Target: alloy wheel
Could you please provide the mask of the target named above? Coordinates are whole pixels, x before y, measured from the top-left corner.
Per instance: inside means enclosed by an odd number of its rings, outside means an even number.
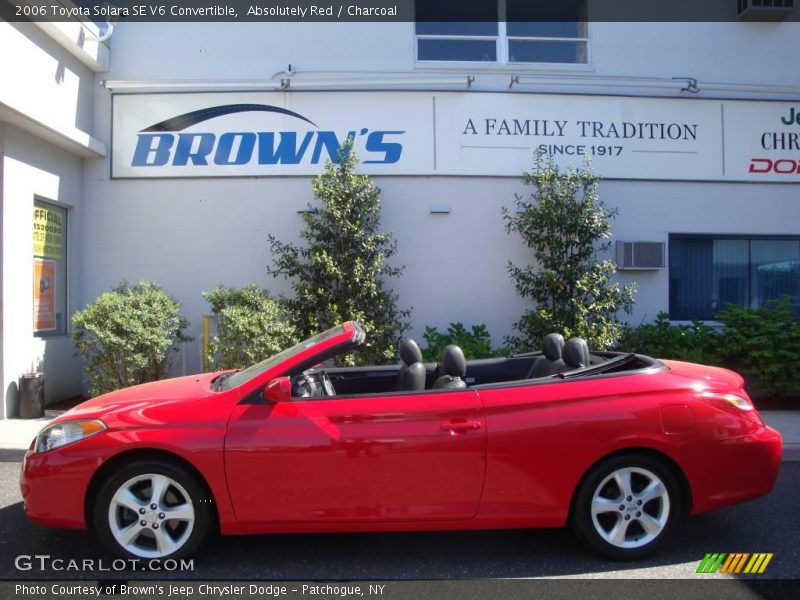
[[[195,511],[191,497],[183,486],[171,477],[156,473],[147,473],[130,478],[117,489],[110,501],[108,511],[108,520],[111,534],[118,544],[131,554],[144,558],[161,558],[172,554],[182,548],[189,538],[195,525]]]
[[[591,521],[598,535],[608,543],[618,548],[625,549],[639,548],[653,542],[662,532],[666,526],[670,515],[670,498],[667,486],[656,474],[647,469],[639,467],[623,467],[615,470],[605,477],[596,488],[591,499]]]

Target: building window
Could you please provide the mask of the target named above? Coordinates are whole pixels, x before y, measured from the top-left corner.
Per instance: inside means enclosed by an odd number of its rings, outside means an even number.
[[[765,302],[789,296],[796,314],[800,314],[800,238],[720,236],[686,236],[674,235],[670,237],[669,260],[669,293],[670,317],[675,320],[712,320],[717,312],[727,304],[755,307],[763,306]]]
[[[415,4],[416,16],[416,48],[418,61],[473,62],[508,64],[588,64],[588,44],[585,0],[543,0],[535,2],[528,0],[471,0],[458,4],[450,0],[418,0]]]
[[[42,337],[67,334],[67,209],[36,199],[34,203],[33,216],[33,325],[34,335]]]

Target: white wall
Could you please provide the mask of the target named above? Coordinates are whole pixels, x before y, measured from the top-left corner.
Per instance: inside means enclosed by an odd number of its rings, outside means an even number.
[[[110,44],[114,55],[107,78],[124,80],[173,79],[267,79],[290,64],[301,71],[328,70],[365,72],[403,70],[410,68],[413,55],[413,25],[409,23],[383,23],[379,25],[363,23],[332,24],[322,23],[121,23],[116,26]]]
[[[268,79],[291,64],[301,78],[333,71],[368,77],[388,72],[476,74],[475,90],[506,91],[510,74],[565,72],[608,76],[691,77],[707,82],[797,86],[800,81],[800,64],[795,60],[800,29],[797,23],[591,23],[590,30],[591,65],[549,68],[488,65],[433,66],[414,63],[414,24],[236,23],[118,23],[111,41],[110,72],[100,74],[108,57],[104,48],[88,57],[68,45],[80,28],[61,27],[55,38],[31,23],[0,23],[0,119],[21,118],[85,147],[75,152],[85,157],[111,141],[110,93],[97,85],[101,80]],[[239,286],[255,280],[280,293],[289,293],[289,283],[265,275],[269,257],[265,233],[273,232],[285,240],[295,239],[302,222],[297,210],[313,199],[309,178],[110,181],[107,157],[83,160],[7,123],[0,122],[0,205],[2,209],[2,309],[0,359],[5,410],[13,401],[14,381],[39,358],[44,358],[48,400],[59,400],[80,391],[80,370],[67,337],[44,340],[32,337],[32,208],[35,195],[69,207],[70,313],[124,279],[157,281],[179,300],[196,339],[176,361],[176,372],[200,370],[201,317],[209,309],[200,294],[220,283]],[[413,334],[420,337],[425,325],[446,326],[449,322],[486,323],[497,346],[525,308],[506,272],[506,261],[524,262],[528,254],[517,239],[505,233],[499,207],[512,205],[514,192],[525,192],[518,178],[376,177],[383,190],[383,227],[393,230],[400,244],[396,264],[406,264],[405,276],[391,282],[404,307],[413,306]],[[606,202],[621,209],[613,230],[616,239],[666,240],[669,232],[799,234],[800,212],[795,185],[606,181],[600,188]],[[649,319],[668,307],[667,271],[619,274],[621,281],[639,280],[640,290],[633,322]],[[450,215],[430,215],[432,204],[450,204]]]
[[[74,22],[49,25],[50,35],[33,23],[12,23],[0,21],[0,134],[2,140],[0,183],[2,202],[2,365],[1,374],[3,399],[0,416],[13,415],[16,404],[16,381],[20,375],[41,364],[46,376],[46,403],[52,403],[82,392],[81,371],[67,336],[37,338],[32,335],[33,313],[32,221],[34,196],[68,208],[68,312],[79,308],[81,273],[81,210],[83,175],[82,159],[71,152],[92,153],[84,146],[90,143],[93,124],[94,72],[86,64],[93,64],[95,72],[100,68],[94,59],[106,57],[106,50],[87,40],[84,47],[78,47],[82,26]],[[59,142],[56,146],[36,136]]]
[[[800,83],[800,64],[791,58],[797,56],[800,25],[795,22],[761,23],[752,22],[698,23],[604,23],[590,23],[590,38],[592,61],[596,74],[620,76],[669,77],[692,77],[700,81],[750,84],[793,85]]]
[[[186,371],[200,370],[201,316],[209,310],[200,293],[218,284],[242,285],[255,280],[278,293],[290,293],[289,283],[266,276],[269,259],[266,236],[269,231],[286,240],[294,240],[303,222],[296,211],[313,199],[309,178],[241,178],[194,180],[110,180],[108,159],[85,162],[84,275],[81,300],[84,304],[123,279],[157,281],[180,301],[196,341],[186,349]],[[407,266],[404,276],[391,282],[404,307],[413,306],[413,334],[420,338],[426,324],[444,327],[451,321],[486,324],[498,346],[527,305],[516,295],[506,270],[507,261],[524,262],[529,255],[517,238],[506,235],[499,208],[512,205],[514,192],[525,192],[518,178],[375,177],[383,192],[383,227],[393,230],[400,244],[395,263]],[[110,71],[97,79],[141,81],[195,79],[210,80],[267,79],[290,64],[299,72],[352,71],[361,76],[387,71],[428,72],[430,67],[414,64],[413,24],[238,24],[122,23],[118,25],[110,44],[114,53]],[[688,77],[717,82],[798,85],[800,66],[781,58],[796,53],[799,29],[796,23],[723,23],[641,24],[591,23],[590,30],[592,64],[587,72],[611,76]],[[613,228],[615,239],[666,240],[669,233],[799,233],[800,205],[796,201],[796,185],[606,181],[600,188],[606,202],[621,209]],[[622,282],[638,281],[640,288],[632,323],[649,320],[668,307],[668,275],[665,270],[619,274]],[[478,74],[475,90],[505,91],[510,71],[517,74],[536,69],[455,66],[448,71]],[[110,92],[96,88],[94,133],[107,144],[110,139]],[[431,215],[432,204],[451,204],[450,215]]]
[[[0,378],[3,386],[2,390],[0,406],[0,418],[5,418],[7,413],[5,395],[6,397],[5,366],[5,299],[5,279],[1,271],[0,273]],[[0,265],[4,273],[5,255],[5,244],[3,243],[4,235],[3,236],[5,215],[4,180],[5,156],[5,125],[0,122]]]
[[[80,301],[81,261],[82,160],[9,125],[3,125],[2,196],[3,200],[2,263],[3,378],[4,410],[6,415],[13,414],[16,401],[16,381],[19,376],[42,363],[46,378],[46,404],[81,393],[81,376],[78,362],[74,359],[68,335],[42,339],[32,335],[33,312],[32,217],[35,196],[68,208],[68,313],[78,307]]]
[[[359,74],[388,71],[405,72],[435,70],[466,71],[479,76],[475,84],[476,89],[497,88],[508,81],[507,71],[522,74],[541,70],[534,67],[518,65],[501,68],[496,65],[455,65],[449,69],[414,63],[414,23],[281,23],[122,23],[118,24],[110,44],[114,52],[111,69],[105,77],[112,80],[237,79],[267,79],[290,64],[299,73],[325,71],[352,71]],[[589,25],[591,61],[590,71],[598,75],[656,77],[694,77],[700,81],[797,85],[800,80],[800,65],[795,59],[797,53],[798,23],[619,23],[597,22]],[[499,71],[507,74],[493,78],[487,74]],[[570,71],[569,67],[560,67],[552,70]]]
[[[619,208],[620,214],[614,225],[614,238],[624,240],[667,241],[669,233],[768,235],[800,235],[800,208],[797,185],[785,184],[743,184],[721,183],[608,181],[602,184],[602,196],[608,204]],[[638,281],[639,289],[635,310],[628,320],[634,324],[654,319],[659,311],[668,311],[669,291],[668,270],[651,272],[620,272],[619,277],[622,282]]]
[[[0,20],[0,83],[0,107],[5,106],[31,120],[40,123],[53,130],[72,136],[91,131],[93,120],[94,73],[40,29],[32,23],[11,23]]]
[[[279,294],[291,291],[286,281],[269,278],[264,271],[270,259],[265,235],[272,232],[284,240],[295,240],[303,221],[297,211],[313,200],[309,178],[233,179],[200,180],[112,181],[99,179],[87,182],[84,239],[87,248],[83,300],[88,301],[121,280],[156,280],[180,301],[197,342],[187,353],[187,370],[199,369],[202,315],[209,310],[200,293],[220,283],[239,286],[255,280]],[[383,199],[382,226],[393,231],[400,245],[394,264],[406,266],[405,275],[391,282],[404,307],[413,306],[413,334],[420,338],[426,324],[444,328],[449,322],[486,323],[498,346],[527,305],[517,295],[505,269],[508,260],[523,264],[531,256],[516,236],[506,235],[500,209],[512,205],[515,193],[525,193],[525,187],[513,178],[376,177]],[[669,233],[799,234],[800,210],[794,185],[608,181],[601,184],[601,198],[621,211],[613,226],[614,239],[667,241]],[[668,310],[668,271],[620,273],[621,282],[638,281],[640,287],[631,323],[653,319],[659,310]],[[450,215],[429,214],[432,204],[451,205]]]

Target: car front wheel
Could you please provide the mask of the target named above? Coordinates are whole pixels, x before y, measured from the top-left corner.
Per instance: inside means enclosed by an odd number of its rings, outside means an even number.
[[[663,545],[672,534],[682,510],[682,505],[679,484],[672,472],[659,460],[647,455],[624,455],[611,458],[599,464],[590,471],[582,483],[575,501],[572,523],[579,536],[595,549],[612,558],[633,559],[649,555]]]
[[[94,508],[93,520],[96,533],[111,552],[126,558],[147,559],[177,558],[191,554],[203,543],[210,534],[213,516],[207,494],[194,476],[183,468],[165,461],[139,461],[127,465],[110,476],[100,488]]]

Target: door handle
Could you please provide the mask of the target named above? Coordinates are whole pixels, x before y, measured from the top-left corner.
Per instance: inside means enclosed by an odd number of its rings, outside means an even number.
[[[481,427],[481,422],[477,420],[457,419],[453,419],[440,425],[440,430],[449,432],[451,435],[455,435],[459,433],[463,433],[468,431],[480,429]]]

